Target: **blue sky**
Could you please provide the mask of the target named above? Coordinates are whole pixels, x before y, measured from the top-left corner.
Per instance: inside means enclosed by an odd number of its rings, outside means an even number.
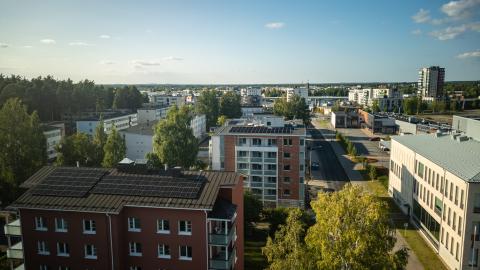
[[[100,83],[284,83],[319,82],[416,81],[417,69],[422,66],[438,65],[446,67],[446,80],[480,80],[480,0],[437,1],[220,1],[38,1],[0,0],[0,73],[33,77],[50,74],[59,79],[71,78],[76,81],[87,78]]]

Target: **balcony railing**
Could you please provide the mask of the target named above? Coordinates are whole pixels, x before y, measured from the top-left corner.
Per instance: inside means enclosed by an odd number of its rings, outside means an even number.
[[[209,244],[227,246],[233,238],[233,237],[235,233],[235,227],[232,227],[227,235],[224,234],[224,232],[220,232],[217,234],[212,234],[214,233],[209,234]]]
[[[251,162],[262,162],[262,157],[252,157],[251,160]]]
[[[276,200],[277,198],[277,196],[275,195],[264,195],[264,200]]]
[[[210,259],[209,264],[209,268],[212,269],[228,269],[232,266],[234,257],[236,253],[236,249],[234,249],[227,255],[229,255],[227,260],[225,252],[221,252],[217,254],[214,258]]]
[[[276,175],[277,171],[275,170],[265,170],[264,173],[264,175]]]
[[[255,188],[262,187],[263,186],[262,182],[251,182],[250,185],[250,187],[257,187]]]
[[[262,175],[263,174],[263,170],[251,170],[250,173],[252,175]]]
[[[237,169],[237,172],[240,173],[248,175],[250,174],[250,171],[247,169]]]
[[[5,225],[4,227],[4,231],[6,235],[10,235],[21,236],[21,230],[20,219],[18,219],[14,221]]]
[[[277,184],[276,186],[276,183],[264,183],[264,187],[269,188],[276,188]]]
[[[264,158],[264,163],[277,163],[277,159],[275,158]]]
[[[237,157],[237,162],[248,162],[249,160],[249,158],[247,157]]]
[[[23,247],[22,242],[18,242],[18,243],[14,245],[7,249],[7,258],[12,259],[23,259]]]

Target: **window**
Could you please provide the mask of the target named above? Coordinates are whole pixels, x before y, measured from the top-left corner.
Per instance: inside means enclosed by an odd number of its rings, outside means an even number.
[[[138,266],[131,266],[130,265],[129,270],[142,270],[142,268]]]
[[[445,244],[447,251],[449,248],[449,235],[448,231],[446,233]]]
[[[290,171],[291,166],[289,165],[284,165],[284,170],[289,171]]]
[[[180,255],[179,259],[182,260],[192,260],[192,248],[189,246],[180,246]]]
[[[282,140],[284,141],[283,145],[284,143],[284,146],[289,146],[293,145],[293,141],[290,137],[290,139],[286,139]]]
[[[463,226],[462,221],[462,216],[459,215],[458,220],[458,232],[459,236],[461,236],[462,228],[462,224]]]
[[[237,163],[237,169],[247,169],[247,164],[245,163]]]
[[[70,270],[70,267],[64,266],[60,266],[59,265],[58,270]]]
[[[84,246],[85,254],[85,258],[90,259],[97,259],[97,249],[94,245],[88,244]]]
[[[277,154],[276,152],[267,152],[267,158],[276,158]]]
[[[449,180],[445,179],[445,197],[449,196],[448,195],[448,181]]]
[[[265,189],[266,193],[266,195],[276,196],[276,190],[274,189]]]
[[[132,256],[142,256],[142,247],[141,243],[134,242],[130,242],[129,245],[129,255]]]
[[[262,156],[262,152],[258,151],[253,151],[251,152],[252,156],[253,157],[257,157],[261,158]]]
[[[48,230],[45,223],[46,223],[44,218],[42,217],[35,217],[35,227],[37,231],[46,231]]]
[[[268,170],[277,170],[277,168],[276,164],[268,164],[267,167]]]
[[[67,243],[57,242],[57,256],[69,257],[69,245]]]
[[[456,213],[457,212],[453,211],[453,217],[452,228],[455,232],[456,228],[456,221],[457,221],[456,217]]]
[[[62,218],[55,218],[55,231],[58,232],[67,232],[68,230],[68,225],[66,220]]]
[[[440,198],[439,200],[439,198],[435,196],[435,209],[434,209],[436,213],[440,216],[441,216],[442,210],[442,204],[443,204],[441,200]]]
[[[262,166],[263,165],[254,163],[252,164],[251,165],[252,170],[262,170]]]
[[[171,257],[170,253],[170,249],[168,245],[163,244],[159,244],[158,247],[158,256],[159,258],[170,259]]]
[[[453,255],[454,243],[454,239],[452,235],[450,246],[450,251],[451,255]]]
[[[304,146],[304,139],[300,139],[300,145],[303,146]]]
[[[477,267],[478,263],[478,248],[476,248],[472,251],[474,252],[469,252],[470,254],[470,258],[468,264],[470,266],[472,266]]]
[[[263,180],[261,176],[251,176],[251,181],[254,182],[262,182]]]
[[[168,234],[170,233],[169,221],[165,219],[158,219],[157,222],[157,233]]]
[[[417,173],[423,180],[424,174],[424,167],[423,163],[419,162],[418,163],[418,173]]]
[[[290,158],[291,156],[289,152],[284,152],[283,155],[284,158]]]
[[[276,183],[277,180],[276,177],[267,177],[267,182],[270,183]]]
[[[39,269],[42,270],[50,270],[50,267],[47,265],[40,265]]]
[[[140,219],[138,218],[133,217],[129,217],[128,220],[128,231],[135,232],[139,232],[141,231],[140,224]]]
[[[452,197],[453,193],[453,182],[450,182],[450,192],[449,197],[450,201],[453,201],[453,195]]]
[[[277,145],[277,140],[275,139],[268,139],[268,146],[272,146]]]
[[[262,144],[262,140],[258,138],[253,138],[252,141],[252,145],[257,146],[261,146]]]
[[[440,191],[443,195],[444,188],[444,185],[443,176],[439,179],[441,179],[440,182]]]
[[[474,213],[480,213],[480,193],[478,193],[474,195],[474,204],[473,209]]]
[[[283,178],[283,182],[288,183],[292,182],[291,181],[290,177],[286,176]]]
[[[192,226],[191,221],[179,221],[179,235],[191,235],[192,233]]]
[[[285,189],[283,193],[284,196],[290,196],[290,190],[289,189]]]
[[[300,164],[300,171],[304,171],[304,165],[302,164]]]
[[[447,224],[450,225],[451,225],[451,208],[448,208],[448,215]]]
[[[40,255],[50,255],[50,253],[47,245],[45,241],[38,241],[37,244],[37,253]]]
[[[237,151],[237,156],[240,157],[247,157],[247,151]]]
[[[444,242],[444,230],[442,226],[441,231],[441,244],[445,243]]]
[[[86,234],[95,234],[96,232],[96,224],[94,220],[83,220],[83,233]]]
[[[455,186],[455,188],[454,201],[455,205],[459,206],[458,205],[458,186]]]
[[[246,145],[246,138],[238,138],[238,145],[242,146],[240,145]]]
[[[462,188],[460,198],[460,208],[463,209],[464,205],[464,191]]]

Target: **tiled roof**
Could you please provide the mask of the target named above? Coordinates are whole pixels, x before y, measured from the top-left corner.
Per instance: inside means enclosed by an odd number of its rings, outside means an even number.
[[[220,187],[234,186],[240,181],[242,176],[234,172],[212,171],[184,171],[183,176],[190,178],[204,178],[205,180],[203,187],[196,198],[185,198],[171,197],[123,195],[103,193],[101,194],[89,192],[83,197],[36,195],[32,192],[33,188],[28,190],[7,208],[13,210],[21,208],[53,210],[119,213],[124,206],[132,206],[166,208],[199,209],[206,210],[212,210],[217,198]],[[21,185],[22,187],[31,188],[40,183],[59,167],[47,167],[41,169]],[[119,172],[115,169],[110,169],[106,176],[123,176],[124,179],[129,177],[129,174]],[[161,176],[165,178],[179,176]]]

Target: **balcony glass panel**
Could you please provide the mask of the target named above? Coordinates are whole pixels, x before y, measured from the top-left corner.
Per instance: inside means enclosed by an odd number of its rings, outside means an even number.
[[[264,163],[277,163],[277,162],[276,158],[264,158]]]
[[[263,173],[263,171],[261,170],[251,170],[250,173],[250,175],[262,175]]]
[[[262,157],[253,157],[249,160],[251,160],[251,162],[262,162]]]
[[[264,173],[264,175],[276,175],[277,171],[275,170],[265,170]]]
[[[225,252],[221,252],[219,253],[209,261],[209,267],[215,269],[230,269],[231,266],[233,262],[234,256],[235,253],[236,255],[236,250],[234,249],[227,255],[229,255],[227,260]]]
[[[209,244],[217,245],[221,245],[225,246],[228,245],[233,238],[233,236],[235,233],[235,229],[234,227],[231,229],[229,229],[229,233],[226,235],[225,236],[224,231],[220,232],[218,232],[218,234],[213,233],[209,234]]]

